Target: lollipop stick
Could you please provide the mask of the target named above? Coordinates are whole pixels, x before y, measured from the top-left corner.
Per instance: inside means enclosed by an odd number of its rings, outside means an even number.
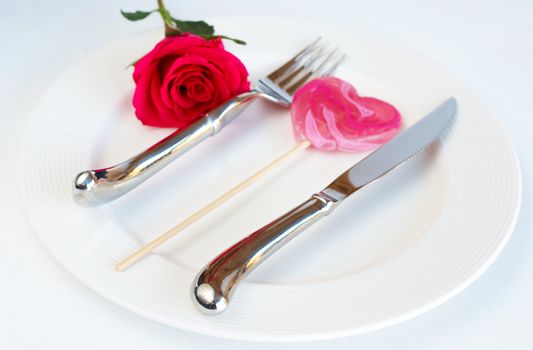
[[[172,228],[138,249],[138,250],[115,265],[117,271],[122,272],[130,266],[144,257],[154,249],[174,236],[184,229],[204,216],[258,180],[272,170],[278,165],[289,159],[294,155],[304,150],[310,146],[310,141],[304,140],[283,155],[276,159],[260,170],[220,196]]]

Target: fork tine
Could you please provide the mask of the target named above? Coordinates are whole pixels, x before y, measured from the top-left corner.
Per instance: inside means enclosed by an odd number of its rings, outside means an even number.
[[[335,73],[336,70],[340,65],[347,57],[346,54],[344,54],[332,64],[330,68],[323,72],[317,72],[317,75],[322,76],[329,76]]]
[[[338,48],[335,48],[335,49],[331,51],[318,67],[314,70],[315,72],[315,76],[319,77],[323,75],[323,72],[326,66],[336,54],[338,52]]]
[[[328,74],[332,74],[345,57],[345,54],[340,59],[336,61],[330,66],[328,64],[333,56],[335,55],[338,50],[334,49],[325,57],[317,67],[309,67],[307,72],[303,75],[289,87],[285,89],[288,94],[292,95],[305,83],[314,77],[319,77]],[[316,63],[317,59],[314,60]]]
[[[286,75],[279,78],[283,79],[277,83],[281,88],[285,88],[287,84],[294,80],[295,77],[305,70],[308,71],[309,69],[323,54],[325,47],[322,46],[317,48],[318,51],[315,52],[311,55],[303,62],[302,62],[293,69],[289,71]]]
[[[293,95],[300,87],[311,79],[317,77],[332,75],[338,67],[344,60],[346,56],[339,53],[337,49],[332,49],[326,44],[319,43],[322,38],[318,38],[283,65],[265,77],[259,80],[258,85],[258,89],[272,100],[283,105],[290,105]]]
[[[278,79],[291,68],[304,56],[306,55],[314,49],[316,45],[321,39],[321,37],[319,37],[308,45],[301,51],[288,61],[280,67],[274,71],[270,73],[267,77],[272,81],[276,81]]]
[[[291,96],[306,82],[310,79],[313,74],[312,72],[308,72],[302,77],[292,85],[288,88],[286,89],[287,93],[291,95]]]

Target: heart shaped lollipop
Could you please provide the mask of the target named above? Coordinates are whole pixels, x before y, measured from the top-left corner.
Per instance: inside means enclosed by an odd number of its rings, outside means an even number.
[[[335,77],[323,77],[311,81],[296,92],[291,107],[291,116],[294,135],[298,141],[309,140],[312,146],[320,150],[333,151],[337,150],[349,152],[370,150],[390,140],[399,130],[401,123],[401,116],[397,109],[386,102],[375,98],[359,96],[355,88],[347,82]]]
[[[401,117],[398,111],[391,105],[381,100],[369,97],[360,97],[352,85],[340,79],[332,77],[326,77],[313,80],[302,87],[296,92],[291,105],[291,117],[294,134],[299,143],[289,151],[196,212],[174,227],[142,247],[115,266],[118,271],[122,271],[146,255],[152,250],[219,206],[266,174],[272,169],[297,153],[311,146],[321,150],[330,151],[338,150],[351,152],[368,150],[386,142],[398,132],[401,124]]]

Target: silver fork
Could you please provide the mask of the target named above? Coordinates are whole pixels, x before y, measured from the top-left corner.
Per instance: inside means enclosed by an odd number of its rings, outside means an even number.
[[[259,79],[252,90],[239,95],[223,104],[184,130],[178,130],[141,153],[117,165],[101,169],[83,171],[76,176],[73,191],[75,200],[80,204],[86,206],[93,206],[103,204],[118,198],[139,185],[184,153],[208,137],[217,133],[243,111],[246,106],[256,98],[261,97],[277,104],[288,108],[297,89],[312,78],[331,75],[344,59],[345,55],[338,54],[336,50],[329,50],[322,44],[319,37],[295,56],[265,77]]]

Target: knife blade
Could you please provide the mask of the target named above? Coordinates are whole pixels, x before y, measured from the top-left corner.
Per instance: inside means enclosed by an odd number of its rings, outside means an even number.
[[[342,200],[364,186],[374,181],[423,150],[438,138],[441,133],[455,116],[457,108],[457,101],[453,98],[449,98],[439,106],[412,126],[379,148],[347,170],[322,191],[327,194],[338,200]]]
[[[305,202],[228,248],[204,267],[197,276],[192,285],[191,294],[193,301],[201,311],[210,314],[220,313],[226,309],[239,282],[268,257],[301,232],[323,217],[328,215],[346,198],[361,188],[373,182],[422,151],[437,139],[455,117],[458,102],[453,98],[449,98],[438,107],[412,126],[375,151],[343,173],[323,190],[313,195]]]

